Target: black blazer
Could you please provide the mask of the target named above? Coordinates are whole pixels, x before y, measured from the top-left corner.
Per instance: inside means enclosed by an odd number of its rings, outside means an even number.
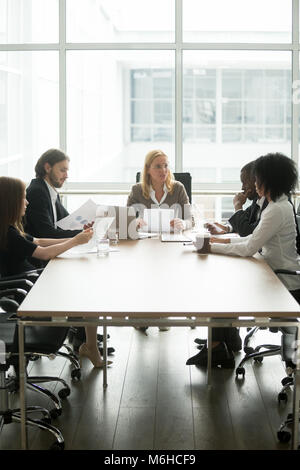
[[[55,228],[54,223],[54,217],[51,199],[49,191],[44,179],[40,178],[34,178],[31,182],[26,191],[26,197],[29,203],[26,210],[26,214],[24,220],[24,224],[25,232],[35,237],[44,238],[71,238],[80,232],[80,230],[64,230],[59,228]],[[57,221],[67,216],[68,212],[61,203],[58,196],[56,203]]]
[[[257,215],[260,207],[256,204],[257,198],[255,198],[252,203],[248,208],[244,210],[240,210],[233,214],[228,221],[231,225],[233,229],[233,232],[237,233],[243,237],[250,235],[254,230],[259,223],[260,217],[257,220]],[[261,212],[267,207],[268,203],[267,199],[265,199],[262,208]]]

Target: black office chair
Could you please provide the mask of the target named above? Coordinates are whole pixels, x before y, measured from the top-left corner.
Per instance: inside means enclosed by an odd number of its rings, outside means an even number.
[[[245,369],[243,366],[245,362],[252,359],[256,362],[262,362],[264,357],[267,356],[279,355],[280,353],[283,356],[282,346],[271,344],[265,344],[257,346],[255,349],[249,346],[249,342],[252,337],[258,330],[263,329],[267,329],[262,327],[255,327],[250,329],[244,340],[244,344],[243,348],[245,353],[245,356],[239,364],[236,370],[236,376],[242,375],[243,379],[245,375]],[[290,201],[292,205],[294,214],[295,222],[297,233],[296,242],[297,250],[300,255],[300,203],[296,214],[294,206],[291,200]],[[280,274],[299,275],[300,271],[294,271],[282,269],[275,270],[275,274]],[[285,400],[286,395],[282,389],[282,392],[278,394],[278,399]],[[281,329],[274,327],[268,329],[274,333],[276,333]],[[289,376],[286,379],[282,381],[284,386],[289,383]]]
[[[267,329],[263,327],[252,327],[245,338],[243,347],[245,355],[241,361],[236,369],[236,377],[238,378],[240,374],[244,379],[245,371],[244,364],[250,360],[254,360],[255,362],[260,363],[263,361],[264,357],[277,355],[281,355],[283,360],[288,363],[289,359],[284,357],[286,356],[285,349],[286,351],[291,347],[286,343],[284,351],[282,345],[266,344],[261,344],[254,348],[249,346],[249,342],[251,338],[258,330]],[[275,274],[279,274],[300,275],[300,271],[294,271],[282,269],[274,270]],[[276,333],[280,332],[280,328],[274,327],[269,327],[269,332]],[[284,389],[278,396],[279,401],[285,399]],[[282,384],[284,387],[285,383],[290,383],[288,378],[282,381]],[[294,337],[291,341],[295,341]]]
[[[65,343],[69,328],[65,327],[56,328],[39,326],[25,327],[25,348],[28,360],[34,361],[42,357],[52,358],[56,356],[61,356],[69,360],[72,366],[71,377],[74,379],[80,379],[81,375],[81,371],[79,362],[76,356],[71,349]],[[62,406],[61,399],[66,398],[70,393],[70,387],[65,381],[59,377],[45,376],[28,376],[27,381],[27,388],[44,395],[52,401],[54,407],[50,411],[51,416],[54,418],[58,416],[62,413]],[[13,279],[13,277],[0,279],[0,294],[1,298],[16,301],[19,306],[32,286],[32,283],[24,278],[28,273],[22,273],[23,278]],[[59,382],[63,387],[56,395],[49,390],[39,385],[47,382]],[[14,366],[16,376],[14,381],[15,387],[16,392],[19,386],[18,379],[19,373],[17,360]],[[9,320],[15,322],[15,328],[17,328],[17,315],[15,314],[10,316]],[[3,286],[14,286],[15,289],[2,289]],[[19,284],[26,289],[16,288]],[[60,351],[63,346],[68,352]],[[2,317],[2,327],[3,321],[7,319]]]
[[[8,297],[0,294],[0,325],[0,338],[5,346],[5,351],[1,351],[0,362],[0,433],[2,430],[3,426],[15,422],[21,423],[21,412],[20,408],[11,409],[9,406],[9,401],[8,397],[10,392],[15,391],[16,385],[16,377],[7,377],[6,375],[11,366],[17,366],[19,357],[18,352],[18,347],[17,326],[15,321],[10,321],[11,313],[15,313],[20,305],[12,297],[12,292],[11,290]],[[51,425],[51,413],[45,408],[38,406],[29,406],[25,409],[27,414],[41,414],[41,419],[26,418],[26,425],[32,426],[50,432],[55,438],[55,442],[52,444],[51,449],[64,449],[64,439],[60,431],[55,427]]]
[[[291,388],[294,384],[294,375],[296,371],[295,359],[296,349],[296,339],[295,335],[291,334],[282,335],[282,352],[281,350],[282,357],[285,362],[287,369],[287,375],[281,382],[283,386],[282,390],[278,393],[278,401],[281,402],[282,401],[286,403],[288,398],[287,394],[287,390]],[[277,436],[280,442],[285,443],[289,442],[292,434],[288,430],[289,426],[293,424],[293,414],[289,413],[285,421],[281,424],[279,429],[277,433]],[[295,271],[285,270],[281,269],[281,270],[274,271],[278,274],[300,275],[300,271]]]
[[[295,335],[283,335],[282,347],[283,349],[283,356],[287,366],[287,371],[288,375],[281,381],[283,387],[281,391],[278,395],[278,401],[281,402],[282,401],[287,402],[287,390],[294,386],[294,375],[296,371],[295,360],[296,349],[295,344]],[[291,433],[289,429],[293,422],[293,413],[288,413],[287,417],[281,424],[277,432],[277,436],[279,441],[283,443],[288,443],[291,438]]]
[[[192,203],[192,178],[190,173],[186,172],[181,172],[183,173],[173,173],[175,180],[181,182],[184,186],[188,195],[190,204]],[[141,174],[141,172],[137,172],[136,177],[136,183],[140,182]]]
[[[244,378],[245,374],[244,364],[250,360],[253,360],[258,363],[262,362],[264,357],[277,355],[281,355],[281,346],[272,344],[263,344],[256,346],[258,347],[253,348],[248,345],[251,338],[257,331],[263,329],[267,329],[263,327],[255,327],[250,330],[250,332],[245,336],[243,348],[245,355],[241,361],[236,369],[236,375],[237,379],[240,375]],[[278,333],[279,329],[280,328],[272,327],[268,329],[273,333]]]
[[[61,330],[57,333],[52,331],[48,328],[44,327],[27,327],[25,333],[25,348],[27,364],[43,356],[51,358],[59,354],[57,350],[61,347],[66,337],[68,329]],[[58,417],[62,412],[62,407],[61,398],[66,398],[70,393],[70,388],[66,382],[59,377],[45,376],[27,376],[27,388],[43,395],[50,399],[54,407],[49,411],[52,418]],[[1,306],[6,312],[10,312],[9,317],[1,312],[0,321],[1,330],[5,331],[9,323],[9,328],[14,327],[16,336],[15,351],[17,355],[18,347],[18,333],[16,308],[14,312],[10,311],[9,303],[20,305],[20,289],[16,289],[15,296],[12,288],[8,291],[0,291]],[[11,381],[10,391],[18,392],[19,387],[19,366],[18,359],[11,363],[15,371],[15,376]],[[36,384],[55,381],[62,383],[63,387],[59,392],[57,396],[49,390]],[[0,330],[0,340],[2,332]]]
[[[11,276],[0,277],[0,294],[1,292],[8,297],[8,292],[4,293],[4,290],[12,288],[12,289],[17,288],[22,290],[18,299],[15,292],[14,292],[12,297],[20,303],[22,302],[24,298],[23,296],[25,291],[28,292],[36,281],[41,273],[43,272],[43,268],[35,269],[36,270],[27,271],[17,275]],[[81,379],[81,371],[79,362],[77,357],[73,350],[65,342],[62,346],[68,352],[64,352],[60,350],[56,352],[56,356],[57,355],[64,357],[70,361],[73,367],[71,373],[72,379]],[[36,355],[35,359],[37,359],[39,355]],[[67,332],[70,330],[67,328]],[[33,356],[32,360],[34,360]]]
[[[86,342],[86,338],[85,329],[84,327],[76,327],[72,326],[69,330],[68,335],[68,340],[70,344],[72,344],[73,351],[78,354],[81,344],[82,344]],[[99,349],[101,355],[103,355],[103,335],[99,333],[97,336],[98,349]],[[115,348],[110,346],[108,347],[107,348],[107,354],[110,355],[114,354],[115,350]],[[107,339],[109,339],[111,335],[107,334]]]
[[[257,362],[262,362],[264,357],[268,356],[281,355],[282,360],[285,362],[287,372],[287,376],[282,379],[281,383],[283,387],[281,391],[278,394],[278,402],[287,402],[288,397],[287,393],[287,389],[294,385],[294,379],[295,365],[293,361],[293,355],[295,352],[295,342],[296,338],[294,334],[288,334],[286,333],[281,335],[281,345],[276,345],[268,344],[260,345],[254,349],[248,347],[248,341],[257,329],[262,329],[260,328],[255,328],[250,331],[250,336],[246,337],[246,355],[240,363],[236,370],[236,377],[240,374],[244,377],[245,371],[243,364],[252,359]],[[280,442],[285,443],[289,443],[292,434],[286,429],[293,423],[293,414],[289,413],[286,420],[281,425],[277,433],[277,436]],[[300,271],[296,271],[281,269],[273,271],[277,274],[300,275]],[[270,328],[271,331],[276,332],[280,332],[281,328]]]

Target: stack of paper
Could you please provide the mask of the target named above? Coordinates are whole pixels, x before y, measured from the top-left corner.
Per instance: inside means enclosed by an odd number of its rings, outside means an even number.
[[[164,232],[171,233],[171,228],[170,223],[174,218],[174,209],[145,209],[143,218],[146,224],[146,225],[141,228],[141,232],[151,232],[158,233]]]

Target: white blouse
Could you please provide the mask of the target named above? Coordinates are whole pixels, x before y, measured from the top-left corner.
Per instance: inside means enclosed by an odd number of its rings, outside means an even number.
[[[276,202],[270,201],[266,209],[262,212],[261,219],[259,223],[251,235],[246,237],[232,238],[230,244],[211,244],[211,252],[216,253],[246,257],[252,256],[262,248],[261,254],[273,270],[278,269],[282,269],[299,270],[300,266],[299,262],[299,258],[296,247],[296,231],[295,220],[292,206],[288,199],[284,194]],[[300,276],[288,275],[278,275],[286,287],[290,290],[300,289]]]
[[[163,189],[164,193],[162,198],[159,203],[155,195],[155,191],[152,187],[150,184],[150,197],[155,204],[157,204],[158,208],[164,202],[167,196],[168,192],[168,190],[166,185],[165,183]]]

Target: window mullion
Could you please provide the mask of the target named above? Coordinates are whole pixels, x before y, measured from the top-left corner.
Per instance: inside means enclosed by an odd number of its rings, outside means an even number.
[[[59,137],[60,147],[63,151],[67,151],[67,147],[66,124],[67,120],[66,99],[66,0],[60,0],[59,3]]]
[[[182,0],[176,0],[175,17],[175,39],[176,43],[175,70],[175,172],[181,172],[183,167],[183,143],[182,120],[183,106],[182,93],[183,85],[182,72],[183,68],[182,67]]]
[[[292,39],[293,43],[292,56],[292,83],[298,83],[299,77],[299,0],[293,0],[292,13]],[[298,167],[299,153],[299,105],[292,100],[292,118],[291,141],[291,154]]]

